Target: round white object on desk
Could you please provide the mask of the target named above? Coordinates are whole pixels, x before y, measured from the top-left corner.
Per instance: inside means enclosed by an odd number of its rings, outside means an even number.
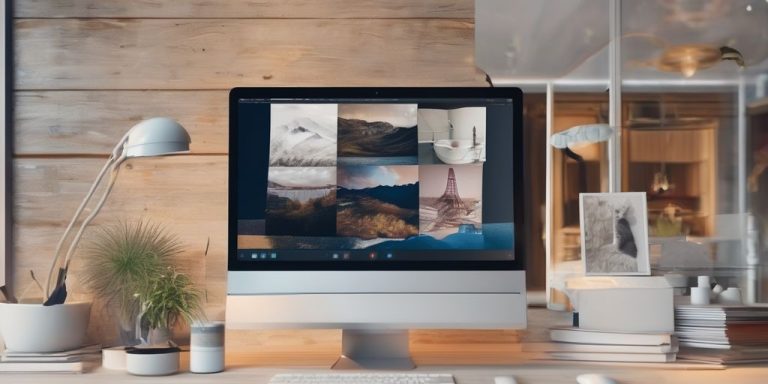
[[[131,348],[126,351],[126,369],[128,373],[141,376],[161,376],[174,374],[178,372],[180,363],[180,348],[170,347],[168,348]]]
[[[616,384],[616,381],[609,377],[601,374],[580,374],[576,379],[578,384]]]
[[[83,346],[90,316],[91,302],[69,302],[58,305],[44,306],[40,304],[0,303],[0,332],[3,336],[5,347],[9,350],[28,353],[47,353],[58,352],[76,349]]]
[[[719,295],[724,291],[723,287],[719,284],[717,284],[712,288],[710,296],[710,300],[712,303],[719,302]]]
[[[742,297],[740,288],[730,287],[720,293],[719,298],[719,303],[727,305],[742,305]]]
[[[711,291],[709,287],[691,287],[691,304],[696,305],[706,305],[710,304],[710,297]]]

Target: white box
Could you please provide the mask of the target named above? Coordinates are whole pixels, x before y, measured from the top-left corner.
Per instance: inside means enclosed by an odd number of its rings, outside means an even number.
[[[584,329],[593,330],[619,332],[633,332],[674,333],[674,315],[673,290],[663,277],[623,278],[615,278],[611,277],[608,284],[605,279],[600,279],[593,284],[589,284],[589,280],[581,280],[577,283],[570,284],[569,294],[579,315],[579,327]]]

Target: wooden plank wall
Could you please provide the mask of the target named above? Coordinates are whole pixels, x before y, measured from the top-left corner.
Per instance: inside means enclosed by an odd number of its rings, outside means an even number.
[[[134,124],[146,118],[160,115],[176,117],[192,135],[191,155],[131,161],[123,167],[113,194],[94,224],[104,224],[123,218],[146,217],[165,224],[188,246],[181,264],[206,291],[209,308],[222,307],[225,297],[226,249],[227,91],[234,86],[416,86],[421,85],[484,86],[484,75],[474,67],[474,0],[219,0],[197,1],[155,0],[16,0],[15,5],[15,108],[14,197],[15,201],[14,286],[18,294],[34,296],[29,270],[44,279],[55,243],[117,139]],[[95,336],[106,341],[116,333],[103,311],[96,311],[91,329]],[[74,291],[83,293],[76,281],[76,265],[72,282]],[[210,239],[210,249],[206,258],[203,250]]]

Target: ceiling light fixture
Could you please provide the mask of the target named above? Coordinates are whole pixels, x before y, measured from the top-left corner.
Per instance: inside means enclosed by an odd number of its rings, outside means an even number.
[[[662,71],[669,72],[680,72],[687,78],[691,77],[699,70],[708,68],[713,66],[719,62],[721,58],[721,53],[720,49],[714,46],[705,44],[688,44],[673,46],[666,48],[656,62],[656,68]]]

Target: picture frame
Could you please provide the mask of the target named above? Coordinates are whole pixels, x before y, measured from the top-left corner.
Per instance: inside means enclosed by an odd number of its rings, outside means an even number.
[[[647,200],[645,192],[624,192],[622,193],[581,193],[579,199],[581,238],[581,252],[585,275],[592,276],[619,275],[650,275],[650,262],[648,232]]]

